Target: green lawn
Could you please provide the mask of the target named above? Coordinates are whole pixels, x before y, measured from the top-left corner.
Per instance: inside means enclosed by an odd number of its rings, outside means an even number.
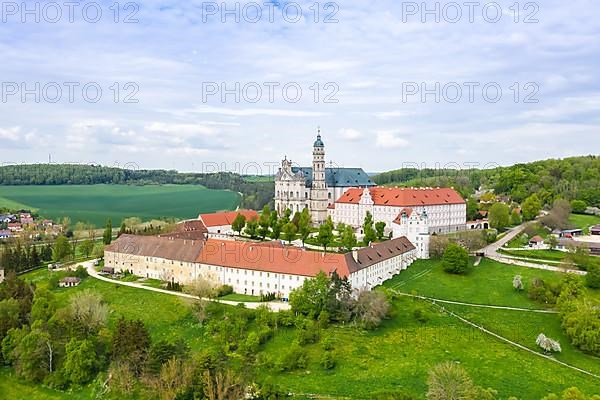
[[[443,271],[440,260],[434,259],[428,260],[418,260],[408,269],[385,283],[384,286],[408,293],[414,292],[420,295],[447,300],[453,300],[471,303],[529,308],[543,308],[539,304],[529,300],[525,294],[515,292],[512,282],[514,276],[520,273],[526,286],[534,278],[538,277],[548,281],[556,281],[560,279],[560,274],[550,271],[526,268],[499,263],[489,259],[485,259],[466,276],[449,274]]]
[[[0,367],[0,399],[5,400],[67,400],[88,400],[94,398],[89,388],[77,390],[69,393],[61,392],[46,388],[23,381],[16,377],[11,369]]]
[[[336,327],[330,329],[323,334],[330,337],[335,345],[334,353],[337,364],[333,371],[325,371],[318,365],[322,349],[321,344],[308,345],[309,362],[307,370],[276,374],[276,382],[292,392],[303,394],[318,393],[320,398],[330,398],[371,399],[376,391],[405,391],[424,398],[428,370],[433,366],[444,361],[455,361],[464,366],[478,385],[496,388],[503,400],[513,395],[522,400],[539,400],[550,391],[559,392],[570,386],[577,386],[589,393],[597,391],[597,382],[587,376],[510,346],[479,331],[468,327],[456,319],[427,305],[430,318],[425,324],[416,321],[412,314],[416,301],[403,298],[394,303],[394,317],[375,332],[361,332],[352,328]],[[265,353],[275,356],[286,351],[296,335],[292,330],[282,330],[265,347]],[[260,372],[265,376],[273,376],[274,372],[265,366]]]
[[[240,204],[240,197],[238,193],[222,190],[212,190],[196,185],[149,185],[145,186],[123,185],[61,185],[57,186],[0,186],[0,207],[35,209],[45,217],[56,219],[68,216],[73,223],[77,221],[91,222],[98,226],[104,225],[107,218],[111,218],[114,226],[118,226],[123,218],[134,216],[147,220],[161,217],[194,218],[200,213],[206,213],[224,210],[233,210]]]
[[[260,377],[268,377],[300,398],[343,399],[371,399],[377,391],[405,391],[422,397],[426,390],[427,372],[434,365],[447,360],[459,362],[467,369],[477,384],[498,389],[501,399],[516,396],[521,400],[539,400],[550,391],[559,392],[570,386],[577,386],[588,393],[598,393],[598,382],[592,378],[511,346],[470,327],[426,302],[400,297],[393,302],[392,316],[375,332],[365,332],[350,326],[334,326],[320,332],[321,338],[330,337],[334,345],[336,368],[327,372],[318,364],[323,351],[321,343],[307,345],[308,363],[306,370],[283,373],[272,370],[272,361],[288,350],[296,335],[295,329],[281,328],[262,349],[259,359],[263,360],[255,370]],[[421,294],[450,300],[531,308],[542,307],[512,289],[512,277],[517,274],[522,275],[526,284],[534,277],[542,277],[547,280],[559,280],[560,274],[505,265],[484,259],[469,276],[455,276],[444,273],[438,260],[420,260],[384,286],[407,292],[415,291]],[[66,304],[71,295],[88,288],[100,293],[111,308],[111,324],[121,315],[142,319],[148,326],[154,340],[161,338],[184,338],[194,351],[203,347],[210,339],[196,320],[189,302],[175,296],[126,287],[88,278],[77,288],[55,290],[61,304]],[[535,350],[535,336],[541,332],[560,341],[564,352],[556,357],[567,363],[600,373],[600,364],[597,359],[581,353],[570,346],[560,327],[558,316],[455,306],[446,306],[451,310]],[[0,371],[0,398],[55,399],[77,399],[90,398],[90,388],[64,394],[20,382],[5,369]],[[41,286],[48,279],[49,271],[39,270],[23,276]],[[418,322],[412,314],[417,307],[424,309],[428,317],[427,323]]]
[[[586,230],[595,225],[600,224],[600,216],[592,215],[575,214],[571,214],[569,220],[575,227]]]
[[[444,305],[449,309],[465,318],[509,339],[536,351],[541,352],[535,341],[540,332],[560,342],[562,351],[553,356],[558,360],[588,371],[600,376],[600,360],[596,357],[581,352],[572,345],[560,326],[560,319],[558,315],[554,314],[526,313],[493,309],[485,309],[453,305]]]
[[[148,327],[153,338],[157,340],[162,339],[182,338],[189,342],[190,346],[197,348],[201,346],[202,340],[202,332],[190,306],[191,300],[171,295],[109,283],[88,277],[80,285],[74,288],[59,288],[54,291],[61,305],[67,305],[70,297],[77,292],[88,289],[101,294],[103,298],[111,307],[111,323],[115,322],[117,318],[121,316],[143,320]],[[23,275],[23,278],[43,286],[52,272],[42,269]]]
[[[240,302],[260,302],[260,297],[256,296],[241,294],[235,293],[233,293],[228,295],[220,297],[219,300],[235,301]]]
[[[535,258],[543,260],[562,261],[566,258],[567,254],[568,253],[556,250],[508,250],[500,249],[500,252],[513,256],[520,257],[531,258]]]

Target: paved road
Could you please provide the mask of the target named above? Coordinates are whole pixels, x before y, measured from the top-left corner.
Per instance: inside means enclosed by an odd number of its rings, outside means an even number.
[[[83,265],[86,269],[91,277],[104,281],[134,288],[153,291],[156,292],[191,299],[197,300],[200,298],[186,293],[177,292],[151,287],[145,286],[141,284],[133,282],[125,282],[109,278],[100,274],[95,270],[94,263],[95,259],[89,261],[80,263],[77,265]],[[267,305],[271,310],[277,312],[283,310],[288,310],[291,308],[289,303],[277,302],[244,302],[245,306],[250,309],[255,309],[261,306]],[[213,301],[224,304],[236,306],[241,302],[223,300],[203,299],[209,301]]]
[[[529,223],[524,223],[511,229],[507,234],[497,241],[480,250],[487,257],[496,261],[503,263],[521,266],[529,268],[547,270],[551,271],[572,273],[585,276],[586,272],[580,270],[564,268],[546,264],[541,264],[527,261],[520,258],[500,253],[497,251],[507,243],[522,233],[522,232]]]

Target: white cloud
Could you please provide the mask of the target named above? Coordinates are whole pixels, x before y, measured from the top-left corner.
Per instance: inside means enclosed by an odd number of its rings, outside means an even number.
[[[377,131],[376,134],[376,146],[382,148],[391,148],[391,149],[407,147],[410,143],[407,139],[400,137],[399,138],[400,132],[396,131]]]
[[[315,126],[321,124],[334,134],[324,133],[331,161],[376,171],[397,166],[397,157],[380,157],[382,149],[410,147],[410,158],[443,162],[451,157],[483,162],[490,157],[490,143],[494,143],[493,155],[502,154],[502,162],[550,157],[600,148],[599,85],[596,75],[600,67],[597,40],[600,28],[596,21],[600,3],[583,0],[546,0],[538,24],[513,23],[511,11],[499,24],[486,23],[479,15],[474,23],[421,23],[419,14],[406,24],[402,22],[401,2],[383,0],[374,7],[366,1],[346,0],[337,16],[339,24],[313,23],[311,14],[295,25],[284,21],[251,23],[221,22],[217,14],[211,23],[202,23],[201,14],[194,2],[149,0],[139,11],[140,24],[113,24],[109,17],[97,24],[7,24],[4,34],[20,40],[0,40],[0,51],[6,61],[0,67],[4,81],[51,82],[99,82],[105,93],[100,103],[20,104],[18,94],[0,108],[0,147],[11,147],[11,157],[46,159],[48,152],[68,158],[75,149],[80,157],[113,162],[121,151],[143,167],[178,166],[188,170],[196,160],[231,163],[249,158],[257,162],[269,162],[285,154],[299,160],[309,159]],[[304,91],[301,103],[288,104],[280,97],[273,103],[200,103],[203,82],[258,82],[299,83]],[[419,94],[409,104],[402,101],[403,82],[500,82],[505,95],[500,103],[488,104],[479,97],[475,103],[421,103]],[[539,104],[513,103],[510,86],[534,81],[540,85]],[[135,82],[139,85],[138,104],[113,103],[110,87],[115,83]],[[339,85],[338,104],[323,103],[327,81]],[[319,83],[321,101],[314,103],[310,86]],[[249,155],[246,149],[272,147],[273,151],[256,151]],[[302,7],[307,13],[312,1],[301,0]],[[554,141],[545,140],[544,132],[552,132]],[[399,129],[420,134],[405,137]],[[169,147],[169,157],[161,157]]]
[[[364,135],[362,133],[355,129],[347,128],[343,128],[338,131],[338,136],[343,139],[345,140],[352,141],[356,141],[362,139]]]
[[[229,116],[242,117],[265,116],[288,117],[316,117],[329,115],[329,113],[324,112],[304,111],[267,108],[246,108],[236,109],[220,107],[204,106],[206,107],[199,107],[185,111],[191,114],[195,113],[202,114],[213,114]]]
[[[379,112],[374,115],[378,118],[383,119],[385,119],[404,117],[414,115],[414,112],[408,111],[393,110],[395,111]]]

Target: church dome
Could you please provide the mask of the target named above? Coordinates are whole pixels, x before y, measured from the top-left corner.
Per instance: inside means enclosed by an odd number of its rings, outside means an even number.
[[[314,143],[313,147],[324,147],[324,144],[321,138],[321,135],[319,134],[318,133],[316,141]]]

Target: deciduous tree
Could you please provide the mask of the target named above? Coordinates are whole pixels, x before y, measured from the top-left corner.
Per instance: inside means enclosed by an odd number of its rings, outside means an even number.
[[[354,311],[356,318],[356,322],[362,327],[366,329],[373,329],[379,326],[384,318],[388,315],[390,305],[384,293],[377,291],[361,291],[358,296],[355,304]]]
[[[290,243],[295,239],[297,230],[296,226],[291,222],[287,222],[283,227],[283,231],[284,239]]]
[[[97,364],[97,360],[95,348],[93,342],[87,339],[79,340],[73,338],[67,344],[65,348],[65,359],[63,369],[64,376],[71,382],[80,385],[87,383],[93,378],[96,372]]]
[[[111,219],[108,219],[107,221],[103,235],[103,243],[106,245],[110,244],[112,241],[112,223]]]
[[[494,203],[490,209],[488,214],[489,218],[490,226],[500,231],[504,230],[510,223],[509,207],[503,203]]]
[[[364,219],[363,228],[363,232],[364,236],[363,240],[364,244],[368,246],[369,244],[375,240],[376,236],[376,232],[373,226],[373,219],[372,215],[368,210],[367,212]]]
[[[468,253],[466,249],[459,245],[454,243],[450,243],[444,253],[442,264],[444,271],[454,274],[464,274],[468,272],[469,268],[469,262]]]
[[[242,231],[246,224],[246,218],[243,214],[239,213],[236,216],[236,217],[232,223],[232,227],[233,231],[238,232],[238,235],[241,235],[241,231]]]
[[[308,208],[304,208],[301,213],[299,219],[298,226],[298,230],[300,237],[302,241],[302,245],[304,246],[306,239],[309,237],[311,229],[311,217]]]
[[[527,221],[533,220],[539,215],[542,205],[540,200],[536,194],[532,194],[523,202],[522,207],[523,218]]]

